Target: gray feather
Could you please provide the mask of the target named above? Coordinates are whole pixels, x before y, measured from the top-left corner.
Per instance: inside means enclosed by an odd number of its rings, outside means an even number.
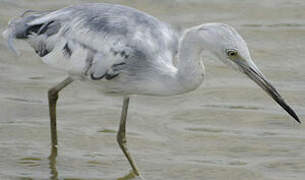
[[[145,13],[129,7],[119,5],[99,3],[93,4],[83,4],[65,8],[52,12],[45,16],[40,17],[29,23],[31,25],[36,25],[52,21],[59,22],[62,26],[62,30],[64,38],[75,40],[93,49],[104,48],[100,46],[102,43],[113,44],[125,42],[128,42],[130,46],[134,46],[139,50],[143,50],[146,54],[154,53],[161,50],[166,49],[174,50],[177,49],[178,41],[178,35],[168,27],[168,25]],[[146,52],[148,49],[143,47],[144,43],[147,47],[147,42],[148,40],[151,44],[150,52]],[[167,38],[164,38],[164,32],[161,30],[167,30],[171,39]],[[98,41],[100,42],[100,44],[94,43]],[[137,40],[136,36],[140,36]]]
[[[18,55],[20,55],[18,51],[15,47],[13,41],[15,39],[22,39],[26,40],[30,38],[37,37],[37,35],[42,34],[48,36],[50,36],[56,34],[60,28],[60,24],[58,23],[52,22],[48,22],[38,25],[29,25],[30,22],[49,13],[49,11],[40,11],[26,10],[19,18],[15,18],[11,20],[8,24],[8,28],[3,32],[3,36],[7,41],[8,46],[12,51]],[[35,49],[35,47],[46,47],[46,44],[43,44],[41,41],[37,41],[35,45],[35,40],[30,40],[31,44],[39,55],[45,54],[48,51],[45,49]],[[44,39],[40,37],[38,37],[39,40]],[[34,37],[33,34],[37,34]],[[31,13],[33,14],[28,14]]]
[[[94,75],[94,77],[102,77],[104,74],[106,79],[112,79],[122,72],[124,72],[125,76],[138,77],[139,72],[144,74],[150,71],[155,67],[162,67],[163,63],[172,64],[178,49],[178,33],[172,29],[169,25],[152,16],[138,10],[128,7],[119,5],[99,3],[93,4],[83,4],[60,9],[56,11],[50,11],[42,13],[35,12],[19,19],[10,25],[8,29],[12,38],[26,39],[40,57],[45,57],[44,60],[51,64],[53,60],[49,59],[46,55],[51,54],[50,58],[55,54],[62,54],[65,62],[74,61],[76,58],[79,66],[75,67],[71,64],[63,66],[58,63],[53,65],[59,68],[70,69],[81,73],[86,76]],[[125,65],[114,68],[113,65],[122,63]],[[83,55],[76,57],[77,52],[83,52]]]

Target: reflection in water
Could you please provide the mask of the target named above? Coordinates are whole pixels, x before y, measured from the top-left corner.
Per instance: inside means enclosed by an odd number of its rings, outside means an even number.
[[[145,178],[150,179],[203,180],[201,179],[226,180],[288,179],[305,180],[305,126],[295,127],[281,109],[269,99],[249,80],[218,62],[215,58],[205,54],[204,59],[207,66],[206,80],[202,86],[194,92],[179,96],[158,98],[152,97],[136,96],[129,115],[129,132],[138,133],[132,137],[132,154],[145,158]],[[10,179],[25,180],[50,179],[73,180],[141,180],[129,173],[127,163],[114,141],[118,123],[117,111],[121,105],[119,98],[106,97],[97,90],[89,87],[84,83],[78,82],[65,90],[60,109],[61,113],[61,128],[67,130],[61,132],[62,137],[75,138],[69,142],[69,151],[61,155],[61,150],[47,146],[45,140],[49,138],[47,122],[45,91],[41,90],[48,88],[66,75],[43,64],[30,52],[30,47],[20,44],[21,57],[17,57],[6,49],[4,39],[0,39],[0,180]],[[234,1],[220,0],[214,1],[192,0],[188,1],[178,0],[174,1],[162,0],[115,0],[102,0],[108,2],[126,4],[149,13],[181,29],[206,22],[215,22],[220,21],[232,25],[241,31],[257,60],[257,64],[284,94],[288,101],[296,107],[305,120],[305,61],[299,60],[305,58],[305,15],[304,11],[305,1],[295,0],[264,1],[264,3],[253,3],[253,1]],[[75,4],[81,1],[62,1],[0,0],[0,33],[3,29],[4,23],[26,9],[46,10],[59,8]],[[92,151],[101,149],[101,153],[96,154]],[[110,165],[116,160],[115,165]]]
[[[131,170],[128,174],[124,176],[117,179],[118,180],[127,180],[136,179],[137,176],[136,176],[132,170]]]
[[[58,172],[56,166],[56,160],[58,152],[58,150],[56,146],[51,146],[51,149],[49,157],[48,156],[49,162],[50,173],[51,175],[50,180],[56,180],[60,179],[58,177]],[[118,180],[129,180],[133,179],[135,180],[137,176],[132,172],[134,171],[131,171],[126,175],[117,179]],[[67,178],[66,180],[68,180]]]
[[[56,167],[56,163],[57,151],[57,147],[55,146],[51,146],[51,150],[49,158],[48,156],[49,161],[49,165],[51,177],[49,178],[52,180],[58,180],[58,173]]]

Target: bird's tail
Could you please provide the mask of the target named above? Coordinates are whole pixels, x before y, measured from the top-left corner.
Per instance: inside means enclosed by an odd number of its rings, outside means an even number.
[[[31,28],[39,28],[37,27],[28,25],[28,23],[34,20],[43,16],[44,15],[49,13],[49,11],[40,11],[28,10],[26,11],[19,16],[21,17],[13,18],[13,19],[9,21],[7,29],[2,33],[3,37],[7,42],[8,47],[15,53],[18,55],[19,55],[19,53],[17,49],[15,48],[14,43],[13,44],[14,39],[27,39],[30,31],[28,31],[33,29]]]

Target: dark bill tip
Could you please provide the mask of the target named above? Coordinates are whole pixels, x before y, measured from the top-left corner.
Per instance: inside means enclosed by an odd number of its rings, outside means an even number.
[[[301,122],[299,118],[292,108],[281,98],[272,98],[284,109],[285,109],[286,112],[290,115],[299,123],[301,123]]]
[[[271,96],[286,112],[290,115],[299,123],[301,123],[300,119],[299,118],[292,108],[288,105],[277,91],[264,77],[261,73],[254,69],[249,66],[246,66],[242,64],[240,64],[242,68],[246,75],[247,75],[257,84],[264,90],[268,93],[267,94]]]

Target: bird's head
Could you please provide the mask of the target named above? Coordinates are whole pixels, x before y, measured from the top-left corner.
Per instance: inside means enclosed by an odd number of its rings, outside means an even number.
[[[244,40],[234,28],[226,24],[218,23],[207,23],[209,24],[204,24],[196,28],[199,35],[198,41],[201,48],[209,51],[226,64],[230,65],[235,69],[245,74],[257,84],[294,118],[297,122],[301,123],[300,122],[299,118],[293,110],[284,100],[274,87],[270,83],[262,73],[257,67],[252,60],[246,43]]]

